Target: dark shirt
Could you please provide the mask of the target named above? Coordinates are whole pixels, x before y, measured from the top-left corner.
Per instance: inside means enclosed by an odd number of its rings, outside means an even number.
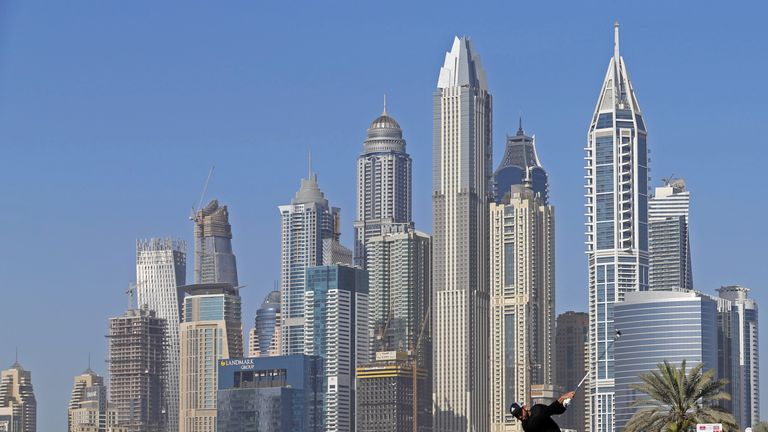
[[[556,422],[551,418],[552,415],[556,415],[564,413],[566,409],[559,401],[555,400],[550,405],[536,404],[531,407],[529,417],[525,420],[521,421],[524,432],[560,432],[560,429]]]

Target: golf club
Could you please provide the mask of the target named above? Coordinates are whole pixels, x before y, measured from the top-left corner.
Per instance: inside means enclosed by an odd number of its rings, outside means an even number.
[[[576,392],[583,384],[589,375],[588,371],[573,391]],[[616,333],[613,340],[612,343],[619,339],[622,334],[620,330],[616,330]],[[601,355],[597,359],[598,362],[604,357],[608,350],[608,346],[607,344]],[[563,401],[563,404],[566,408],[570,403],[572,398],[568,398]]]

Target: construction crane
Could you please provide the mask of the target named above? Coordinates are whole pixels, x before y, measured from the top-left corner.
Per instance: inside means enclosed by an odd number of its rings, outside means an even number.
[[[412,416],[413,432],[418,432],[418,383],[417,379],[418,361],[418,353],[427,323],[430,321],[431,305],[430,302],[422,319],[421,326],[418,334],[416,340],[412,342],[410,353],[410,364],[412,372],[412,389],[413,393],[412,398]]]
[[[215,166],[211,166],[200,197],[197,207],[193,207],[190,214],[189,219],[190,221],[197,222],[198,215],[202,207],[209,184],[210,181],[214,173]]]
[[[125,292],[128,296],[128,310],[131,310],[133,308],[134,300],[134,295],[136,290],[139,286],[143,285],[143,281],[136,283],[130,282],[126,291]],[[137,307],[138,309],[138,304]]]

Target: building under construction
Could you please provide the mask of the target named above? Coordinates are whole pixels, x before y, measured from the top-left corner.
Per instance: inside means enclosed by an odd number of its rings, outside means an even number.
[[[431,387],[427,382],[427,370],[417,367],[415,375],[413,360],[406,352],[376,352],[376,361],[356,368],[357,402],[357,412],[358,430],[369,432],[419,432],[432,430],[432,420]],[[414,384],[416,384],[417,404],[413,404]],[[414,422],[414,407],[416,412],[416,422]]]
[[[110,318],[108,339],[109,352],[108,356],[109,386],[109,402],[116,409],[117,423],[128,432],[165,432],[166,417],[167,410],[163,395],[164,368],[166,364],[165,334],[167,325],[166,320],[157,317],[154,311],[143,308],[127,310],[123,316]]]

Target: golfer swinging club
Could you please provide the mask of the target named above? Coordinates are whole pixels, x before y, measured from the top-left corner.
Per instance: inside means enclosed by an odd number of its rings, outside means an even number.
[[[564,413],[571,400],[576,394],[575,390],[564,394],[550,404],[551,405],[536,404],[529,408],[526,404],[513,403],[510,407],[510,413],[521,422],[524,432],[561,432],[560,428],[551,416]],[[578,384],[576,388],[578,390],[585,381],[589,373],[587,373]],[[614,343],[621,335],[621,331],[617,330],[613,341]],[[598,362],[607,353],[607,345],[606,348],[598,358]]]

